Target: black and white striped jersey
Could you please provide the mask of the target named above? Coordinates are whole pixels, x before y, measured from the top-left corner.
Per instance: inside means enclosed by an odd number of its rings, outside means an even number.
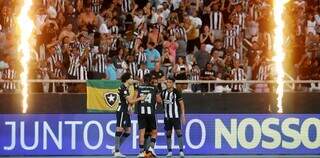
[[[143,115],[148,114],[146,115],[151,115],[155,114],[156,106],[156,97],[158,94],[159,93],[157,87],[153,85],[144,85],[146,84],[138,86],[138,97],[145,96],[145,99],[141,101],[138,102],[137,106],[138,110],[138,114]]]
[[[132,8],[131,10],[131,1],[133,0],[122,0],[122,5],[121,6],[122,12],[127,13],[131,12]]]
[[[182,37],[186,42],[187,40],[187,36],[185,28],[180,26],[176,26],[175,28],[171,28],[171,29],[167,31],[169,31],[169,35],[172,36],[177,37],[175,38]]]
[[[146,61],[146,56],[144,52],[142,51],[140,51],[136,53],[136,60],[138,65],[142,64],[140,63],[145,63]]]
[[[150,70],[146,68],[147,69],[142,69],[140,68],[137,72],[137,76],[139,79],[143,79],[144,75],[150,73]]]
[[[136,62],[129,62],[131,63],[127,63],[128,67],[128,73],[129,71],[132,75],[134,79],[137,75],[138,71],[138,66]]]
[[[257,78],[255,79],[264,81],[269,79],[269,77],[271,69],[269,65],[260,65],[257,76]]]
[[[167,89],[163,91],[162,90],[161,96],[163,103],[164,108],[165,118],[169,119],[170,118],[180,118],[180,113],[181,113],[179,101],[183,100],[182,94],[176,89],[172,90],[174,91],[170,91]]]
[[[3,72],[2,76],[4,77],[1,77],[7,80],[12,80],[16,79],[17,75],[15,70],[11,68],[7,68],[9,69],[5,69]],[[16,84],[13,82],[7,81],[9,82],[5,82],[3,85],[3,89],[6,90],[15,90],[16,88]]]
[[[230,30],[225,30],[225,35],[224,44],[225,48],[232,47],[234,49],[236,49],[236,41],[237,33],[235,29],[228,29]]]
[[[75,55],[71,55],[70,58],[70,66],[69,64],[68,74],[72,76],[76,77],[78,69],[78,68],[80,65],[80,57]]]
[[[106,61],[107,55],[105,54],[99,53],[95,55],[96,59],[96,62],[97,60],[95,67],[96,65],[96,72],[103,73],[105,72],[106,65]]]
[[[245,76],[246,76],[245,71],[241,68],[235,68],[231,70],[231,75],[233,78],[233,80],[237,81],[241,81],[246,79]],[[239,91],[243,91],[243,84],[232,84],[232,89],[235,90]]]
[[[218,11],[213,11],[215,12],[211,12],[209,16],[210,22],[210,29],[213,30],[222,30],[223,28],[222,29],[223,20],[223,16],[222,12]]]
[[[91,0],[91,9],[95,14],[99,14],[102,7],[102,4],[103,0]]]

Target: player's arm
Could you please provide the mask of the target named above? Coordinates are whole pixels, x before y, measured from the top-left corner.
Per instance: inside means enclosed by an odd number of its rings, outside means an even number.
[[[162,99],[160,94],[157,94],[156,97],[157,106],[160,106],[162,103]]]
[[[137,96],[127,96],[126,99],[129,104],[135,104],[137,102],[144,100],[145,96],[140,96],[138,99]]]

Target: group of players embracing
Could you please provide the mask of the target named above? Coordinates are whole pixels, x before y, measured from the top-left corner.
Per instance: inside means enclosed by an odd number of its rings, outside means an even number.
[[[116,114],[117,121],[116,125],[115,146],[113,153],[114,157],[119,158],[127,157],[120,152],[120,147],[131,132],[131,123],[130,114],[132,113],[133,105],[136,104],[136,112],[138,116],[139,136],[139,145],[140,151],[137,157],[143,158],[146,157],[157,157],[154,147],[156,142],[157,134],[157,127],[156,110],[159,106],[163,106],[164,116],[164,120],[167,142],[167,151],[168,149],[167,157],[172,157],[172,150],[171,143],[173,127],[177,135],[180,151],[179,156],[183,158],[184,157],[183,146],[183,137],[181,129],[181,124],[185,124],[185,107],[181,92],[174,88],[175,79],[169,77],[166,82],[167,89],[162,91],[157,88],[157,82],[153,82],[155,79],[149,74],[144,75],[144,83],[138,86],[136,95],[130,97],[129,90],[129,86],[133,85],[132,75],[130,73],[126,73],[121,76],[122,84],[119,89],[120,102]]]

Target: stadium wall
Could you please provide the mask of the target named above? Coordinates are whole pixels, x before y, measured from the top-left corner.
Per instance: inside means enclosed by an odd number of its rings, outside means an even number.
[[[241,93],[215,94],[195,93],[197,94],[184,94],[185,102],[187,107],[186,109],[188,114],[211,114],[209,113],[223,114],[227,113],[229,114],[236,113],[263,114],[270,113],[270,111],[276,111],[275,102],[276,97],[271,94]],[[27,113],[86,113],[86,94],[46,93],[48,94],[39,93],[30,95],[29,109]],[[294,93],[286,93],[284,97],[284,113],[301,113],[320,114],[320,93],[304,93],[296,92]],[[17,94],[0,93],[0,113],[4,114],[21,113],[21,96]]]

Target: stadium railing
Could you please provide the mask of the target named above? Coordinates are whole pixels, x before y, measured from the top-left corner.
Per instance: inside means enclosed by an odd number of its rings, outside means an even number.
[[[177,79],[176,84],[186,84],[190,85],[195,84],[207,84],[210,91],[211,87],[211,86],[215,86],[221,85],[225,86],[228,85],[230,89],[232,84],[242,84],[245,90],[244,92],[251,92],[249,91],[248,90],[249,86],[253,84],[269,84],[273,85],[277,84],[276,80],[268,80],[264,81],[258,80],[242,80],[238,81],[232,80],[178,80]],[[296,86],[300,87],[304,85],[308,84],[309,90],[319,90],[320,92],[320,80],[284,80],[283,82],[285,85],[285,90],[288,91],[294,91]],[[43,85],[48,84],[46,85],[51,84],[55,87],[56,84],[62,84],[63,88],[64,93],[68,92],[66,88],[68,84],[85,84],[87,80],[41,80],[35,79],[37,80],[28,80],[28,83],[38,83]],[[6,83],[15,83],[19,85],[20,81],[18,80],[0,80],[0,89],[2,89],[2,86]],[[17,86],[17,90],[18,89],[22,86]],[[55,89],[51,92],[56,92]]]

